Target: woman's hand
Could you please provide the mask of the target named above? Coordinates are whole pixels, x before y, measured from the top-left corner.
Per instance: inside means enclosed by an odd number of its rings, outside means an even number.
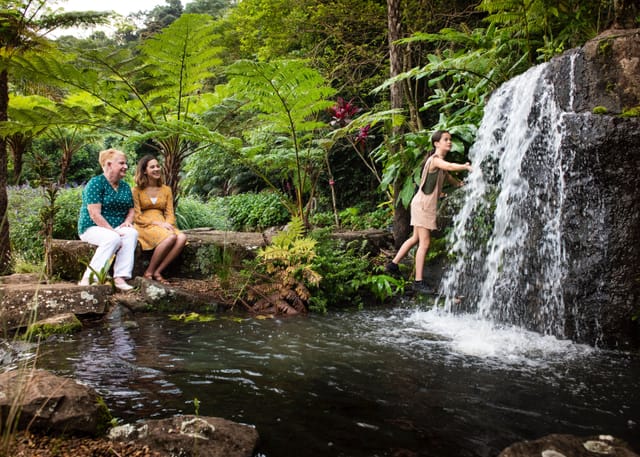
[[[157,225],[167,230],[168,231],[173,232],[175,231],[175,227],[169,223],[167,222],[156,222],[156,226]]]

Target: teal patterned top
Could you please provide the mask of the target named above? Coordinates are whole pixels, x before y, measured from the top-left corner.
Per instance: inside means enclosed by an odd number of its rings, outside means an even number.
[[[130,186],[122,180],[119,182],[117,191],[111,186],[109,182],[103,174],[90,179],[83,191],[82,204],[80,211],[78,223],[78,234],[84,233],[88,228],[96,225],[90,217],[88,210],[87,205],[101,203],[101,214],[113,228],[117,227],[123,223],[130,209],[133,208],[133,199]]]

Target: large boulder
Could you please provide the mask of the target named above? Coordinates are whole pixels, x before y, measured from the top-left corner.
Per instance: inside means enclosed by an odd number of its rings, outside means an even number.
[[[109,436],[113,441],[122,442],[134,442],[139,445],[147,446],[152,450],[168,455],[186,457],[252,457],[257,446],[259,438],[257,430],[253,427],[237,423],[220,418],[201,416],[186,415],[157,420],[147,420],[135,425],[123,425],[110,430]]]
[[[68,283],[42,284],[0,284],[0,323],[2,323],[2,331],[26,327],[36,321],[62,314],[70,313],[81,314],[102,314],[106,312],[108,303],[108,298],[112,293],[112,288],[106,285],[102,286],[80,286]]]
[[[109,429],[111,417],[108,409],[100,397],[94,390],[71,379],[58,376],[44,370],[19,369],[0,374],[0,414],[3,424],[15,424],[18,430],[29,428],[31,430],[61,434],[99,436],[104,434]]]
[[[564,170],[565,190],[562,211],[562,229],[568,272],[563,280],[564,300],[566,307],[566,334],[575,340],[612,347],[638,346],[640,342],[639,325],[631,319],[640,308],[640,277],[638,271],[640,260],[640,160],[640,29],[627,30],[610,30],[592,40],[576,53],[552,61],[553,71],[550,75],[557,90],[557,99],[565,112],[562,148],[565,152]],[[573,84],[566,76],[568,68],[573,68],[574,76]]]

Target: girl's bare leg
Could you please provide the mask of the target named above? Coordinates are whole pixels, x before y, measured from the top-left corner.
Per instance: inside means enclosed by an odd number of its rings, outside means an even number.
[[[424,264],[427,252],[429,248],[430,242],[430,230],[426,228],[422,227],[415,227],[413,231],[418,233],[419,243],[418,247],[416,251],[415,260],[415,277],[416,281],[421,281],[423,278]]]
[[[155,278],[157,270],[162,261],[167,255],[169,253],[176,242],[177,237],[174,233],[163,240],[159,245],[155,247],[154,251],[150,260],[150,262],[143,276],[148,279]]]
[[[157,277],[161,277],[162,272],[182,251],[186,243],[186,234],[180,233],[175,236],[175,241],[170,250],[166,254],[159,265],[156,268],[154,274]]]

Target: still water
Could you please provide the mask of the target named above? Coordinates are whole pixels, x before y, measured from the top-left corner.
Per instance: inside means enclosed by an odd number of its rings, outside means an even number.
[[[304,317],[267,319],[219,317],[210,322],[179,322],[162,315],[137,316],[138,328],[129,328],[118,322],[93,326],[76,335],[48,341],[41,346],[38,366],[89,384],[101,393],[115,416],[125,422],[195,413],[220,417],[256,426],[261,438],[258,455],[269,457],[310,456],[360,457],[414,455],[434,457],[494,456],[511,443],[552,433],[587,435],[606,433],[624,439],[640,452],[640,356],[626,353],[599,350],[512,328],[497,328],[472,316],[462,317],[408,307]]]

